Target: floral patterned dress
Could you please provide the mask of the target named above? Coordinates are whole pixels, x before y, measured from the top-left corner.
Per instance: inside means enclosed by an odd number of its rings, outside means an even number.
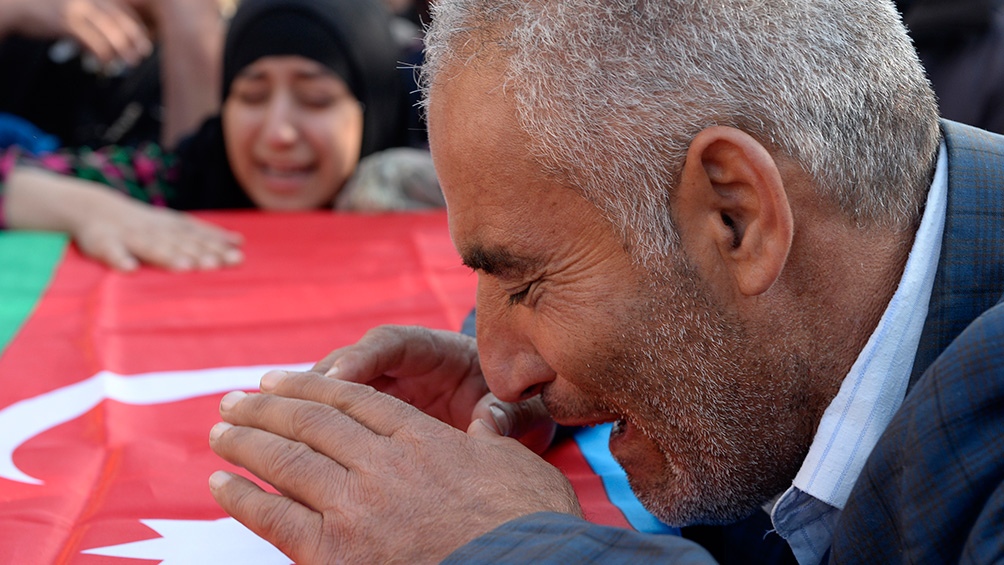
[[[98,149],[65,149],[39,156],[35,156],[25,152],[16,146],[6,149],[0,156],[0,211],[2,212],[4,186],[7,176],[15,166],[32,166],[58,173],[104,184],[133,198],[157,206],[170,206],[177,193],[178,169],[176,155],[166,152],[157,143],[147,143],[136,147],[109,146]],[[4,215],[0,214],[0,228]]]

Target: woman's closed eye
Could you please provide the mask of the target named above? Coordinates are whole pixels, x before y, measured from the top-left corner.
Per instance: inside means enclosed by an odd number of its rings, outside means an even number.
[[[324,109],[339,104],[351,102],[358,103],[344,82],[332,75],[325,73],[311,74],[298,77],[293,84],[293,94],[297,102],[305,107],[313,109]]]
[[[308,93],[299,93],[297,96],[298,103],[305,107],[313,109],[322,109],[327,108],[334,104],[339,99],[335,96],[326,92],[312,92]]]
[[[231,96],[235,97],[240,102],[247,105],[256,105],[266,103],[270,96],[270,89],[263,85],[254,85],[250,84],[240,85],[236,84],[232,91]]]

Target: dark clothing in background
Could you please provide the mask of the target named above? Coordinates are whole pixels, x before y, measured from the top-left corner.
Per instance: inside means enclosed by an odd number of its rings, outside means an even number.
[[[60,136],[63,147],[71,147],[65,161],[84,165],[52,168],[74,176],[91,169],[83,178],[116,186],[138,199],[183,210],[255,208],[254,204],[238,183],[229,165],[220,115],[209,118],[174,148],[155,147],[159,136],[160,84],[155,56],[150,58],[135,70],[116,79],[86,73],[78,60],[56,65],[49,56],[47,44],[19,40],[0,44],[0,73],[10,71],[13,75],[0,74],[0,110],[5,101],[15,107],[7,111],[25,117],[43,130]],[[316,61],[343,79],[364,108],[360,159],[392,147],[406,146],[412,136],[409,131],[408,97],[399,65],[401,50],[391,34],[391,15],[381,0],[243,0],[229,26],[223,57],[223,93],[242,69],[259,58],[274,55],[297,55]],[[0,194],[6,170],[14,165],[14,157],[9,157],[6,167],[0,168]],[[116,166],[104,167],[108,160],[101,156],[111,148]],[[137,114],[126,129],[121,114]],[[135,156],[144,163],[140,168],[150,174],[137,175]],[[137,176],[150,180],[127,186]],[[16,84],[7,82],[7,76],[21,77]],[[150,194],[163,195],[162,202],[151,199]],[[95,156],[79,148],[97,149]],[[149,159],[151,150],[159,158]]]
[[[244,0],[229,28],[223,60],[225,92],[238,69],[262,55],[296,54],[318,58],[344,78],[365,109],[362,156],[408,143],[408,94],[399,62],[406,57],[420,63],[420,53],[402,52],[390,33],[390,14],[381,1],[281,0]],[[0,41],[0,112],[16,115],[58,138],[62,147],[136,146],[148,142],[159,142],[163,117],[159,49],[137,66],[113,77],[87,71],[80,54],[57,62],[51,53],[56,42],[29,39],[14,35]],[[295,15],[312,25],[298,27]],[[337,64],[324,56],[340,54]],[[306,53],[299,53],[303,46],[315,46]],[[321,32],[310,35],[315,28]]]
[[[86,71],[79,55],[57,62],[49,54],[56,42],[30,39],[10,35],[0,43],[0,111],[22,117],[43,131],[56,136],[63,147],[99,147],[107,145],[137,145],[144,142],[159,141],[162,124],[161,82],[159,72],[159,50],[155,52],[138,66],[117,76],[107,76]]]
[[[940,110],[943,117],[999,133],[1004,133],[1004,11],[1000,10],[1001,0],[901,0],[897,4],[938,97]]]

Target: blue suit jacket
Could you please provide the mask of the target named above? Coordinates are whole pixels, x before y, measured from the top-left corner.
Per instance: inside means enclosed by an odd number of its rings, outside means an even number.
[[[854,487],[835,530],[830,555],[831,562],[891,563],[1004,562],[1004,305],[996,306],[1004,293],[1004,138],[945,120],[942,125],[948,150],[949,188],[945,236],[928,315],[919,346],[908,396],[874,449]],[[543,512],[511,521],[459,548],[447,561],[462,563],[480,562],[631,563],[652,559],[683,563],[711,563],[714,559],[693,542],[676,536],[657,536],[595,525],[567,516]],[[748,540],[767,540],[763,547],[710,547],[717,556],[764,554],[771,560],[790,560],[790,553],[782,552],[764,536],[770,523],[761,521],[741,528],[724,527],[715,539],[720,544],[741,544]]]
[[[996,563],[1004,561],[1004,304],[1000,304],[1004,287],[1004,138],[946,121],[944,127],[949,154],[949,192],[945,239],[928,315],[914,367],[910,393],[866,463],[838,523],[831,551],[831,562],[918,563]]]

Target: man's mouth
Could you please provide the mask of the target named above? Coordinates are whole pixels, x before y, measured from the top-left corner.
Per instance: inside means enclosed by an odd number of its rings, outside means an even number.
[[[621,418],[613,422],[608,441],[608,448],[612,456],[627,470],[626,462],[632,458],[629,456],[637,450],[640,430],[627,418]]]
[[[624,419],[617,414],[605,412],[601,413],[594,413],[583,415],[575,415],[561,414],[560,410],[556,410],[549,406],[548,407],[553,419],[560,425],[570,427],[590,427],[613,422],[615,423]]]
[[[547,395],[542,395],[553,420],[562,426],[573,427],[591,427],[609,423],[612,424],[610,437],[612,442],[629,433],[632,427],[627,417],[612,411],[600,410],[576,414],[562,413],[561,404],[549,403]]]
[[[614,421],[611,430],[611,436],[620,435],[626,432],[627,427],[627,423],[626,419],[622,418]]]

